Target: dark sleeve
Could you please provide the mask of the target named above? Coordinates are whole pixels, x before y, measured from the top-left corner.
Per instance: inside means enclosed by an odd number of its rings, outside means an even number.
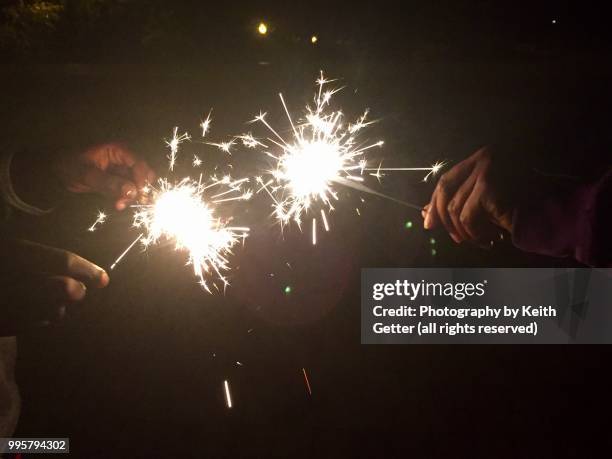
[[[19,211],[30,215],[39,216],[44,215],[52,211],[52,209],[42,209],[24,201],[17,193],[13,185],[11,167],[13,160],[13,156],[12,152],[0,151],[0,221],[6,220],[13,211]]]
[[[580,262],[591,266],[612,267],[612,169],[602,177],[591,183],[578,183],[569,181],[546,192],[534,192],[518,206],[514,213],[512,234],[514,245],[525,251],[558,257],[572,257]]]

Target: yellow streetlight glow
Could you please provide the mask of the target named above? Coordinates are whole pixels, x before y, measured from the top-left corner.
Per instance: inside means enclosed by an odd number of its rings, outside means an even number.
[[[263,22],[261,22],[258,26],[257,31],[258,29],[259,34],[264,35],[266,35],[268,31],[268,29],[267,25]]]
[[[316,44],[318,40],[318,37],[315,35],[314,34],[311,38],[311,42],[312,44]]]

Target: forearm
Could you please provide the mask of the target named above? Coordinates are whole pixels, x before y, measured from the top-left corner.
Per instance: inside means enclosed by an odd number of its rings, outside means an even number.
[[[612,266],[612,252],[610,235],[612,235],[612,170],[593,183],[582,184],[568,183],[552,192],[531,194],[529,199],[518,206],[513,215],[512,235],[514,244],[522,250],[557,257],[572,257],[580,262],[593,266]]]

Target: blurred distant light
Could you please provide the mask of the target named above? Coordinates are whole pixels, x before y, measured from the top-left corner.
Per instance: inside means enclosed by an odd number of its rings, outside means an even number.
[[[265,22],[260,22],[257,28],[258,33],[261,35],[266,35],[268,31],[268,27]]]
[[[554,18],[552,21],[552,24],[556,24],[557,22],[556,18],[555,20]]]
[[[292,287],[288,285],[284,289],[284,293],[288,295],[289,294],[292,292]]]
[[[406,229],[410,229],[414,226],[413,225],[412,221],[406,221],[405,223],[405,227]]]
[[[311,42],[312,44],[316,44],[318,41],[318,37],[315,35],[314,34],[311,38]]]

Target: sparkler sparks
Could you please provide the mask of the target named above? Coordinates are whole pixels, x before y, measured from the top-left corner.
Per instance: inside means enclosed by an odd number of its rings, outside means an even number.
[[[202,130],[202,138],[206,137],[207,133],[209,132],[212,120],[211,117],[212,113],[212,109],[211,109],[208,114],[206,119],[202,121],[201,120],[200,126]]]
[[[132,226],[138,229],[140,234],[115,261],[109,269],[114,269],[117,265],[139,241],[146,250],[149,246],[164,243],[173,243],[176,249],[188,253],[188,262],[200,284],[206,291],[211,292],[211,286],[219,290],[218,281],[222,282],[224,289],[230,284],[225,274],[229,269],[228,258],[234,246],[245,239],[249,232],[249,227],[231,226],[232,217],[226,218],[221,217],[220,204],[228,201],[247,200],[251,198],[253,192],[248,188],[249,178],[233,179],[229,174],[219,178],[214,175],[204,181],[201,173],[197,181],[187,177],[174,182],[164,177],[158,180],[157,185],[147,184],[140,192],[147,204],[132,205],[134,209]],[[191,138],[187,132],[178,136],[178,128],[174,128],[172,140],[165,142],[172,152],[168,157],[170,170],[174,170],[179,144]],[[89,228],[93,232],[97,226],[107,218],[101,211],[95,223]],[[201,166],[203,161],[195,154],[192,163],[193,168]],[[210,113],[201,126],[205,135],[210,122]]]
[[[208,184],[186,178],[172,185],[167,179],[159,179],[159,187],[151,187],[150,194],[152,204],[137,205],[132,225],[142,231],[141,242],[145,248],[163,241],[173,242],[177,250],[185,250],[188,254],[188,263],[192,266],[201,286],[209,292],[211,291],[207,275],[212,274],[223,283],[224,289],[229,283],[223,272],[229,270],[228,257],[234,245],[248,237],[249,228],[230,226],[231,219],[223,219],[217,216],[216,204],[231,200],[249,200],[253,192],[242,189],[249,179],[234,180],[228,176],[218,179],[213,176]],[[215,194],[205,197],[207,190],[215,190]],[[213,279],[212,285],[218,288]]]
[[[375,121],[368,121],[368,109],[352,123],[346,122],[343,111],[330,108],[332,96],[343,88],[327,89],[327,85],[334,80],[326,79],[322,73],[317,80],[318,90],[314,98],[314,108],[308,105],[302,118],[295,123],[282,95],[279,96],[291,128],[291,139],[286,139],[266,121],[267,113],[262,112],[253,120],[262,124],[272,133],[268,139],[275,151],[263,146],[262,151],[274,160],[274,169],[268,171],[269,178],[258,177],[259,191],[266,191],[273,201],[274,215],[282,227],[293,220],[301,229],[302,219],[315,204],[319,205],[324,228],[329,231],[329,223],[325,215],[325,210],[334,210],[333,202],[339,200],[335,185],[341,185],[390,199],[419,210],[421,206],[397,200],[371,189],[364,184],[363,171],[376,170],[375,176],[380,179],[382,171],[392,169],[368,168],[366,154],[368,150],[383,146],[383,141],[369,142],[361,138],[361,131]],[[438,171],[443,164],[438,163],[430,168],[404,168],[400,170],[428,171],[426,178]],[[316,245],[316,216],[312,228],[312,242]]]
[[[207,142],[208,145],[214,146],[218,148],[222,151],[227,153],[231,155],[232,154],[231,150],[234,145],[235,145],[236,140],[235,138],[228,141],[216,143],[212,142]]]
[[[107,217],[107,215],[103,212],[101,211],[100,210],[96,219],[92,225],[88,228],[88,231],[93,232],[96,230],[98,225],[102,224],[106,221]]]
[[[166,141],[166,145],[170,148],[170,155],[168,156],[169,162],[169,167],[170,171],[173,171],[176,160],[176,156],[178,152],[180,144],[185,141],[192,139],[188,133],[184,133],[178,136],[178,127],[174,127],[173,135],[172,140]]]

